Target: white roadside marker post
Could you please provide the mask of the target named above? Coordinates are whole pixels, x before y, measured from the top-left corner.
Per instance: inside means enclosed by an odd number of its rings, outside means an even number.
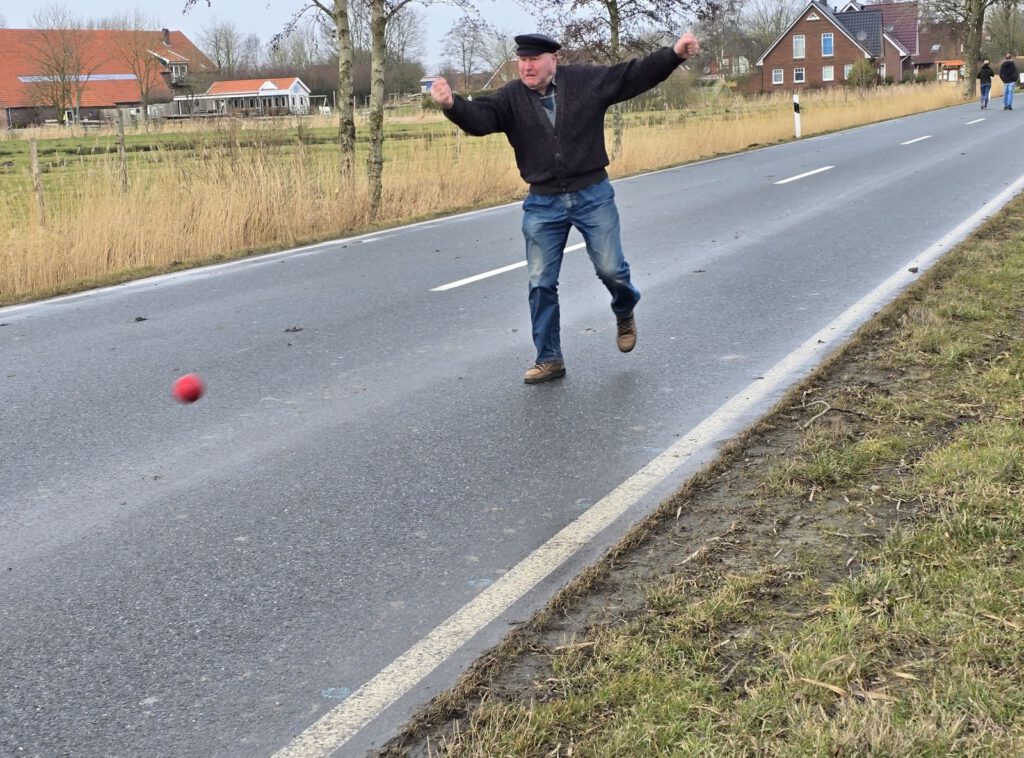
[[[795,128],[795,136],[797,139],[801,138],[800,105],[799,102],[799,94],[794,92],[793,99],[794,122]]]

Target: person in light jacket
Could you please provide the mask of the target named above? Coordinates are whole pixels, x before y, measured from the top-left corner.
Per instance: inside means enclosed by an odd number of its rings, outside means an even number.
[[[605,169],[609,162],[604,141],[604,119],[607,108],[634,97],[663,82],[685,60],[699,53],[699,44],[691,33],[646,56],[613,65],[563,65],[558,62],[559,42],[543,34],[516,35],[519,77],[492,94],[470,100],[454,95],[444,77],[434,81],[430,96],[442,107],[445,116],[471,136],[503,132],[513,148],[520,175],[531,188],[523,203],[523,222],[529,282],[529,300],[536,360],[523,377],[529,385],[564,377],[566,370],[561,348],[558,280],[566,241],[572,226],[580,230],[597,275],[612,296],[611,307],[617,321],[617,348],[624,353],[633,350],[637,337],[634,309],[640,299],[622,250],[615,194]]]
[[[1014,89],[1018,81],[1019,77],[1018,69],[1010,53],[1007,52],[999,70],[999,76],[1004,85],[1004,93],[1003,98],[1004,110],[1012,110]]]
[[[990,65],[989,60],[984,60],[978,72],[977,77],[980,82],[980,105],[981,109],[987,109],[989,100],[989,96],[991,88],[991,82],[994,72]]]

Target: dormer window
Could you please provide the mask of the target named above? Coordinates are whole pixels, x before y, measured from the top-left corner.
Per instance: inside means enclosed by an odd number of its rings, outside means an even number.
[[[184,83],[187,78],[187,64],[171,64],[170,68],[171,70],[171,82],[177,84]]]

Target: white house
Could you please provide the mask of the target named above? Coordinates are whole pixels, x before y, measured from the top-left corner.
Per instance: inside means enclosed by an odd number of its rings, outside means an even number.
[[[230,114],[248,116],[271,115],[302,115],[310,113],[310,89],[298,77],[284,78],[239,80],[214,82],[204,94],[175,97],[179,115],[226,115]]]

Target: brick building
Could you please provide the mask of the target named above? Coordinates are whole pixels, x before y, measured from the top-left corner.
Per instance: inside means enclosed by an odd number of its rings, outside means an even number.
[[[826,87],[844,83],[857,60],[868,60],[875,69],[880,80],[890,76],[898,82],[904,73],[904,64],[912,53],[896,36],[893,25],[884,23],[883,12],[876,6],[863,6],[840,13],[835,12],[826,4],[812,0],[783,34],[762,56],[755,65],[760,67],[760,91],[789,90],[807,87]]]

